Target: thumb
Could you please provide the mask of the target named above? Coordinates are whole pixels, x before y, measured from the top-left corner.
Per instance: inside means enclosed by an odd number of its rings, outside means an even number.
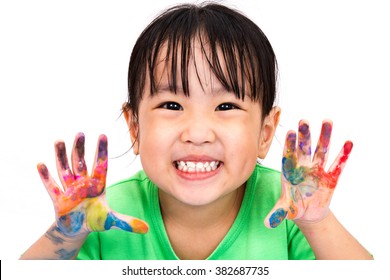
[[[114,211],[110,211],[107,215],[104,225],[105,230],[116,228],[135,233],[147,233],[149,228],[146,222],[136,218],[118,213]]]
[[[288,207],[284,206],[279,200],[276,205],[274,207],[268,214],[264,221],[265,226],[269,228],[275,228],[280,225],[281,222],[285,219],[288,214]]]
[[[98,198],[90,199],[89,204],[86,208],[87,208],[86,215],[86,220],[87,226],[90,231],[103,231],[108,230],[114,228],[121,229],[129,232],[140,233],[147,233],[149,226],[143,221],[133,217],[118,213],[109,208],[105,201],[105,197],[100,197]]]

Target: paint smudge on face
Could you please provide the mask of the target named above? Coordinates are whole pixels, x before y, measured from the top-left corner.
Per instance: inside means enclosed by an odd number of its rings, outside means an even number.
[[[287,210],[286,212],[283,208],[279,208],[271,215],[269,219],[269,223],[272,228],[276,228],[285,218],[287,214]]]

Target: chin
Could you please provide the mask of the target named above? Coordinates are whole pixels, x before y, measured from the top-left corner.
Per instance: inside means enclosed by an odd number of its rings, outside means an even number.
[[[211,204],[216,201],[222,197],[222,195],[218,196],[219,195],[211,195],[209,192],[206,196],[205,192],[202,192],[198,194],[192,194],[180,195],[174,196],[175,199],[186,205],[193,207],[198,207],[205,206]]]

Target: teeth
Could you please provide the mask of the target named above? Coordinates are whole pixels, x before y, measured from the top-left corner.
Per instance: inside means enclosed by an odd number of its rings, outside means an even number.
[[[198,172],[209,172],[217,169],[219,165],[219,161],[204,162],[182,161],[177,161],[176,164],[177,168],[182,171],[185,172],[193,173]]]

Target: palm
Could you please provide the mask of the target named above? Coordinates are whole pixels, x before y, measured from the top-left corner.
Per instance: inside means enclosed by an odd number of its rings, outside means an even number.
[[[322,220],[327,214],[330,202],[339,177],[345,165],[352,148],[352,143],[348,140],[327,173],[325,170],[332,128],[332,124],[329,120],[323,122],[321,133],[313,158],[311,156],[311,142],[309,126],[307,122],[301,121],[299,125],[298,146],[295,132],[291,131],[287,134],[282,164],[282,193],[280,198],[265,220],[266,226],[274,228],[278,226],[285,218],[302,221],[314,222]]]
[[[94,164],[91,175],[88,175],[87,169],[84,158],[84,144],[85,140],[84,135],[80,133],[76,137],[72,152],[72,171],[70,168],[67,157],[64,142],[57,142],[55,146],[56,150],[58,174],[63,188],[60,188],[51,176],[44,164],[38,164],[38,170],[42,180],[53,202],[56,214],[57,224],[57,229],[67,236],[72,236],[93,231],[103,231],[114,227],[133,232],[144,233],[148,230],[147,225],[142,221],[135,218],[117,213],[111,210],[106,203],[105,194],[105,188],[108,158],[107,157],[107,138],[103,135],[99,137]]]

